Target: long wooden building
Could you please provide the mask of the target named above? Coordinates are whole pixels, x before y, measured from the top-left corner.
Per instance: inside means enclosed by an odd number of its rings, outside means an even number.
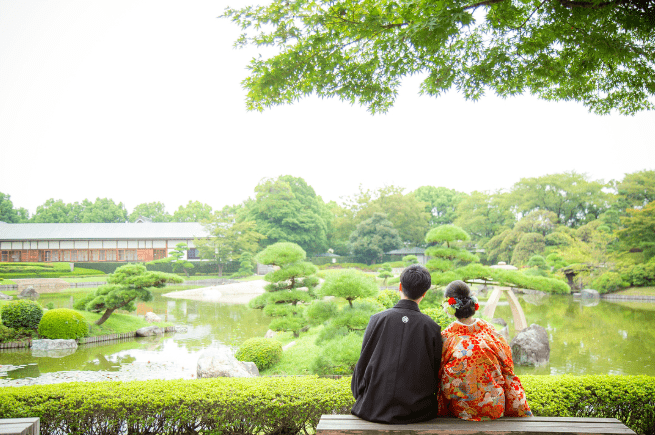
[[[44,223],[12,224],[0,222],[0,261],[5,262],[120,262],[149,261],[167,257],[179,242],[188,245],[187,258],[191,260],[200,258],[194,244],[194,239],[206,237],[206,231],[200,223],[79,223],[48,224]]]

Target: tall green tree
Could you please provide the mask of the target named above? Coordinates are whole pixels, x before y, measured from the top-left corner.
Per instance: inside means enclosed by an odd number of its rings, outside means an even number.
[[[0,192],[0,222],[13,223],[20,223],[25,222],[29,219],[29,214],[27,210],[23,208],[14,208],[10,195]]]
[[[512,187],[508,200],[510,204],[516,207],[518,212],[526,214],[535,210],[547,210],[557,214],[558,223],[574,227],[579,226],[596,219],[609,208],[614,198],[603,190],[609,186],[601,180],[589,180],[587,176],[573,171],[559,174],[553,174],[531,178],[523,178]]]
[[[457,206],[457,217],[453,224],[460,227],[471,236],[472,241],[482,246],[493,237],[505,230],[513,227],[516,219],[506,203],[507,194],[498,192],[493,194],[486,192],[475,191],[464,197]]]
[[[646,260],[655,257],[655,200],[641,209],[627,209],[628,216],[622,219],[624,227],[616,232],[620,241],[626,246],[627,250],[639,250],[643,251]]]
[[[266,237],[256,230],[257,224],[253,221],[236,221],[236,216],[233,208],[225,206],[222,210],[215,212],[211,219],[204,222],[204,226],[209,236],[204,238],[198,238],[194,240],[194,244],[199,251],[201,258],[214,262],[217,268],[218,275],[222,277],[224,265],[239,258],[245,252],[255,252],[258,248],[258,242]]]
[[[184,280],[176,275],[161,272],[147,271],[143,264],[127,264],[116,269],[107,279],[107,284],[99,287],[84,300],[84,309],[93,312],[104,312],[100,318],[94,324],[101,325],[117,310],[136,311],[135,300],[150,301],[153,297],[151,290],[155,288],[161,288],[167,283],[180,283]]]
[[[390,222],[386,219],[386,215],[379,213],[375,213],[372,217],[360,223],[351,235],[349,240],[353,254],[362,258],[369,264],[376,263],[386,252],[402,247],[402,241],[397,231]]]
[[[173,214],[171,221],[176,222],[200,222],[211,219],[212,215],[212,207],[207,204],[202,203],[198,201],[189,201],[186,206],[179,206],[177,210]]]
[[[387,218],[398,232],[403,243],[416,246],[423,244],[423,239],[426,232],[429,228],[430,213],[425,211],[426,204],[418,200],[414,193],[403,194],[404,189],[396,186],[384,186],[376,191],[373,198],[356,214],[356,221],[361,222],[372,217],[374,214],[379,213],[385,214]]]
[[[85,223],[123,223],[127,221],[127,211],[122,202],[116,203],[111,199],[107,198],[96,198],[95,202],[92,202],[86,199],[81,203],[82,211],[80,215],[80,222]]]
[[[266,237],[262,243],[263,247],[280,242],[289,242],[297,244],[310,254],[323,253],[328,249],[327,242],[327,221],[330,215],[323,201],[303,179],[287,175],[272,179],[264,179],[255,187],[256,199],[247,202],[238,220],[254,221],[258,232]]]
[[[546,100],[577,101],[595,113],[605,114],[615,109],[626,115],[655,108],[655,39],[652,34],[655,9],[652,1],[550,0],[430,0],[401,3],[390,0],[339,0],[328,2],[274,0],[261,6],[248,6],[238,9],[228,7],[223,15],[237,24],[243,31],[235,46],[277,47],[277,54],[252,59],[249,65],[250,74],[242,83],[247,92],[246,103],[249,110],[261,110],[274,105],[291,103],[310,94],[365,105],[372,113],[385,112],[394,102],[404,77],[421,74],[420,92],[435,97],[455,88],[467,99],[477,100],[488,90],[503,97],[529,93]]]
[[[149,203],[144,203],[137,205],[129,216],[129,221],[134,222],[141,216],[152,220],[152,222],[168,222],[172,219],[170,215],[165,209],[165,205],[160,202],[151,202]]]
[[[620,206],[623,210],[630,208],[642,207],[655,200],[655,170],[644,170],[624,175],[624,179],[617,185]]]
[[[467,194],[443,187],[425,186],[421,186],[413,192],[418,200],[426,203],[426,211],[430,213],[431,217],[429,226],[452,224],[457,217],[456,210],[458,204]]]
[[[61,199],[57,200],[50,198],[44,204],[37,206],[36,213],[31,217],[30,222],[37,223],[78,223],[82,222],[82,213],[84,209],[83,205],[77,202],[68,204],[63,202]]]

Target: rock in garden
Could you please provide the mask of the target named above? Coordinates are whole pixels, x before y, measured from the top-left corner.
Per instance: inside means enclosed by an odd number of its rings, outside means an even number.
[[[162,320],[160,317],[153,312],[147,312],[145,316],[145,320],[149,323],[161,322]]]
[[[78,346],[76,340],[56,339],[52,340],[48,339],[42,339],[38,340],[32,340],[31,345],[32,357],[42,357],[59,358],[73,354],[77,349]]]
[[[259,371],[255,363],[253,362],[241,362],[246,370],[253,376],[259,376]]]
[[[252,373],[253,369],[254,363],[244,363],[239,361],[232,355],[228,349],[218,349],[212,348],[204,351],[200,356],[197,363],[197,378],[232,377],[253,377],[258,375],[258,370],[256,375]]]
[[[276,332],[270,329],[266,332],[264,338],[274,338],[277,334]]]
[[[0,300],[11,300],[13,299],[12,296],[9,296],[4,294],[0,292]]]
[[[592,298],[596,299],[600,298],[600,295],[598,291],[593,289],[582,289],[580,293],[581,298]]]
[[[136,336],[139,337],[147,337],[155,335],[162,335],[164,331],[160,328],[156,326],[148,326],[150,327],[145,327],[141,328],[136,331]]]
[[[517,336],[510,343],[513,358],[515,365],[536,366],[547,364],[549,360],[550,349],[547,331],[542,327],[533,323],[527,328],[519,332]]]
[[[17,295],[18,300],[19,299],[28,299],[35,300],[39,298],[39,293],[32,286],[28,286]]]
[[[491,323],[501,325],[505,327],[507,326],[507,322],[502,318],[493,318],[491,321]]]
[[[176,325],[174,330],[175,332],[184,333],[188,332],[188,330],[187,326],[177,325]]]

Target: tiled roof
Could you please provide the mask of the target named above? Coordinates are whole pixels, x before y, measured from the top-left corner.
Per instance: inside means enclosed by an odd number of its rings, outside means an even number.
[[[196,237],[203,237],[207,235],[202,224],[198,223],[63,223],[59,224],[51,223],[36,223],[18,224],[0,223],[0,240],[9,241],[32,240],[114,240],[137,239],[192,239]]]

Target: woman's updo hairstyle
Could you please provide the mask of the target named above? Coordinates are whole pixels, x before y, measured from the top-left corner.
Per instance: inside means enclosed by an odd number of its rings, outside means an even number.
[[[475,309],[476,302],[471,297],[471,289],[466,283],[460,280],[450,282],[445,290],[445,298],[447,299],[451,297],[461,300],[461,307],[455,310],[455,317],[459,319],[467,318],[473,316],[476,310]]]

